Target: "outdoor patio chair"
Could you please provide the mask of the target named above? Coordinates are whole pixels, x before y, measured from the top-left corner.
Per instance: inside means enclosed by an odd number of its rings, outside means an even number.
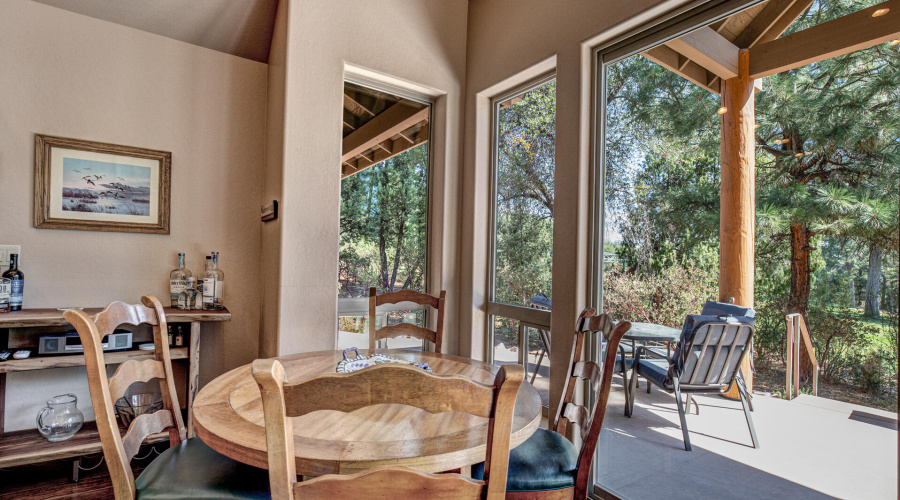
[[[541,342],[542,347],[539,356],[538,361],[534,369],[530,383],[534,383],[540,367],[541,367],[543,359],[546,354],[549,360],[550,352],[550,344],[549,331],[541,329],[537,329]],[[530,303],[531,308],[550,311],[551,309],[551,299],[542,294],[531,298]]]
[[[509,500],[563,499],[568,498],[585,499],[589,490],[589,477],[591,473],[591,465],[606,412],[618,344],[631,325],[626,321],[620,322],[610,335],[602,367],[593,361],[581,361],[587,335],[603,331],[600,325],[613,323],[606,314],[596,315],[594,308],[586,308],[579,317],[572,349],[572,353],[561,401],[555,419],[549,423],[554,430],[538,428],[532,436],[522,444],[510,451],[508,475],[505,498]],[[596,397],[592,410],[574,403],[575,387],[583,380],[589,381]],[[568,424],[576,424],[582,443],[580,451],[566,437]],[[483,477],[484,464],[477,464],[472,467],[472,477],[476,479]]]
[[[725,316],[689,315],[685,321],[680,339],[672,356],[668,357],[657,351],[642,346],[637,349],[632,376],[632,385],[628,406],[633,406],[636,379],[639,375],[668,392],[674,392],[682,429],[685,449],[691,450],[685,415],[685,408],[681,396],[683,392],[690,398],[690,394],[707,393],[724,394],[732,383],[736,383],[754,448],[759,447],[750,412],[749,395],[741,377],[738,376],[742,360],[746,354],[755,328],[755,318],[745,316]],[[685,402],[689,409],[690,399]]]

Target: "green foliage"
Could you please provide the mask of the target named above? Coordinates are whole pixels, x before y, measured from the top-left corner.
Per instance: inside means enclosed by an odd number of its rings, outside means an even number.
[[[339,297],[363,297],[368,295],[368,287],[376,286],[379,292],[410,288],[423,291],[426,251],[427,167],[427,145],[420,145],[341,181],[341,234],[339,264]]]
[[[519,100],[500,110],[498,119],[497,208],[495,263],[496,267],[494,301],[527,306],[530,298],[542,293],[549,297],[551,293],[555,145],[555,97],[556,85],[553,81],[526,92]],[[510,342],[514,337],[514,326],[501,321],[494,333]]]

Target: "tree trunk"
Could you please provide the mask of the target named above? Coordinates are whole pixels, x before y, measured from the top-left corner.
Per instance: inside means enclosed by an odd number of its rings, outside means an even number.
[[[811,275],[810,267],[811,232],[807,224],[791,224],[791,274],[789,306],[789,312],[801,313],[809,331],[810,327],[808,312],[809,308],[810,282]],[[809,380],[812,375],[812,366],[804,343],[801,341],[800,352],[800,375],[803,380]],[[814,332],[810,331],[811,337]]]
[[[870,243],[869,250],[869,261],[866,288],[864,317],[873,318],[880,318],[879,299],[878,295],[881,278],[881,265],[883,249],[881,246],[875,243]]]
[[[845,263],[846,275],[847,273],[849,284],[849,295],[848,297],[849,307],[854,308],[856,307],[855,281],[852,272],[852,263],[848,258]]]

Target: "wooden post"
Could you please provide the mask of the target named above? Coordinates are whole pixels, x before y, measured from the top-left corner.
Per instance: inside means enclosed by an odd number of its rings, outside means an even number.
[[[719,299],[724,302],[733,297],[737,305],[752,307],[754,303],[754,287],[755,195],[755,113],[754,80],[749,77],[749,50],[739,50],[738,76],[724,81],[722,87],[722,106],[727,109],[721,116],[721,167],[720,256],[720,282]],[[750,356],[745,356],[743,364],[743,371],[748,390],[752,392],[752,374],[750,368]],[[733,383],[727,397],[739,398],[737,390]]]

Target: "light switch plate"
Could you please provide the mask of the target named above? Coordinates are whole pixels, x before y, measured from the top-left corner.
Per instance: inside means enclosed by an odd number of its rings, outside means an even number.
[[[21,247],[18,245],[0,245],[0,267],[0,271],[5,271],[9,267],[10,263],[10,254],[17,254],[21,257]]]

